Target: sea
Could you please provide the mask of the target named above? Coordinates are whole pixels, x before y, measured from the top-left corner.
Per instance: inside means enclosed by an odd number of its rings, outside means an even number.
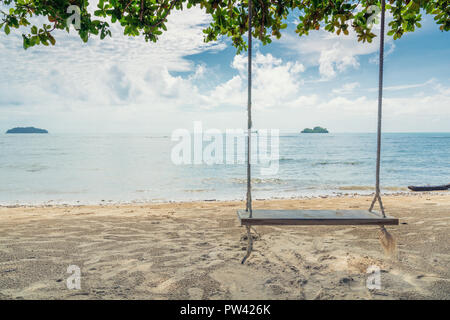
[[[244,200],[246,190],[246,164],[238,161],[230,164],[226,161],[179,163],[173,159],[174,150],[181,140],[174,140],[171,134],[0,134],[0,205],[96,204],[215,200]],[[374,193],[376,154],[376,133],[341,133],[315,134],[281,133],[277,143],[276,171],[265,173],[260,169],[265,164],[255,163],[252,167],[253,199],[293,198],[363,194]],[[450,183],[450,133],[384,133],[382,138],[381,187],[384,193],[406,193],[408,185],[437,185]]]

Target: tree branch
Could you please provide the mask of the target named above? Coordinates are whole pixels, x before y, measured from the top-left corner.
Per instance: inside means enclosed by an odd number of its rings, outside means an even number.
[[[175,5],[179,0],[176,0],[172,1],[164,16],[155,23],[151,25],[148,25],[148,26],[153,28],[158,26],[165,21],[170,12],[173,8]]]

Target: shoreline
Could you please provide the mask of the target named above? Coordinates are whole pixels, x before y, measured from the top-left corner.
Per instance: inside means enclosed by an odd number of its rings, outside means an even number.
[[[57,207],[80,206],[100,206],[135,205],[169,204],[197,203],[208,202],[222,203],[235,202],[241,202],[245,201],[245,198],[235,198],[233,199],[203,199],[181,200],[168,200],[164,199],[158,200],[141,200],[119,201],[111,200],[91,201],[76,200],[75,202],[50,200],[42,202],[39,201],[35,203],[30,202],[14,203],[0,203],[0,208],[37,207],[35,208],[46,207]],[[368,193],[346,192],[344,193],[338,193],[318,195],[311,195],[284,197],[280,197],[276,196],[268,198],[253,198],[253,201],[291,200],[299,200],[337,198],[373,197],[375,193],[374,192]],[[428,191],[418,192],[408,191],[386,192],[381,193],[381,197],[398,197],[400,196],[413,197],[421,195],[442,196],[450,195],[450,190],[448,191]]]

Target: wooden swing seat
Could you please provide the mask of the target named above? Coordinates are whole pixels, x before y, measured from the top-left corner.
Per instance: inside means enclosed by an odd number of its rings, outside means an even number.
[[[399,222],[397,218],[387,216],[383,218],[380,214],[366,210],[262,210],[252,210],[252,218],[249,217],[249,212],[242,210],[238,210],[237,212],[241,225],[398,225]]]

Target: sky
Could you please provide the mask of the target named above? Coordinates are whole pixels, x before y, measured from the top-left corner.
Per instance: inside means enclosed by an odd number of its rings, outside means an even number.
[[[246,127],[247,79],[247,53],[238,55],[227,37],[213,43],[204,43],[202,31],[211,20],[200,8],[174,12],[169,18],[168,29],[157,43],[147,42],[142,37],[134,38],[123,36],[120,25],[113,25],[113,37],[102,40],[93,36],[85,45],[73,30],[68,34],[62,30],[55,34],[56,46],[23,49],[21,33],[13,30],[8,37],[2,31],[0,38],[0,133],[17,126],[33,126],[47,129],[52,133],[168,133],[181,128],[192,130],[194,121],[202,121],[203,129],[216,128],[221,130]],[[281,38],[265,46],[254,40],[253,71],[253,123],[255,128],[297,132],[306,127],[323,126],[334,132],[376,132],[378,73],[378,36],[371,45],[357,42],[355,34],[337,36],[322,30],[312,32],[306,37],[298,37],[294,31],[297,17],[293,14],[287,19],[288,27]],[[395,41],[387,37],[385,53],[383,132],[450,132],[450,33],[441,32],[431,16],[424,16],[421,28]]]

